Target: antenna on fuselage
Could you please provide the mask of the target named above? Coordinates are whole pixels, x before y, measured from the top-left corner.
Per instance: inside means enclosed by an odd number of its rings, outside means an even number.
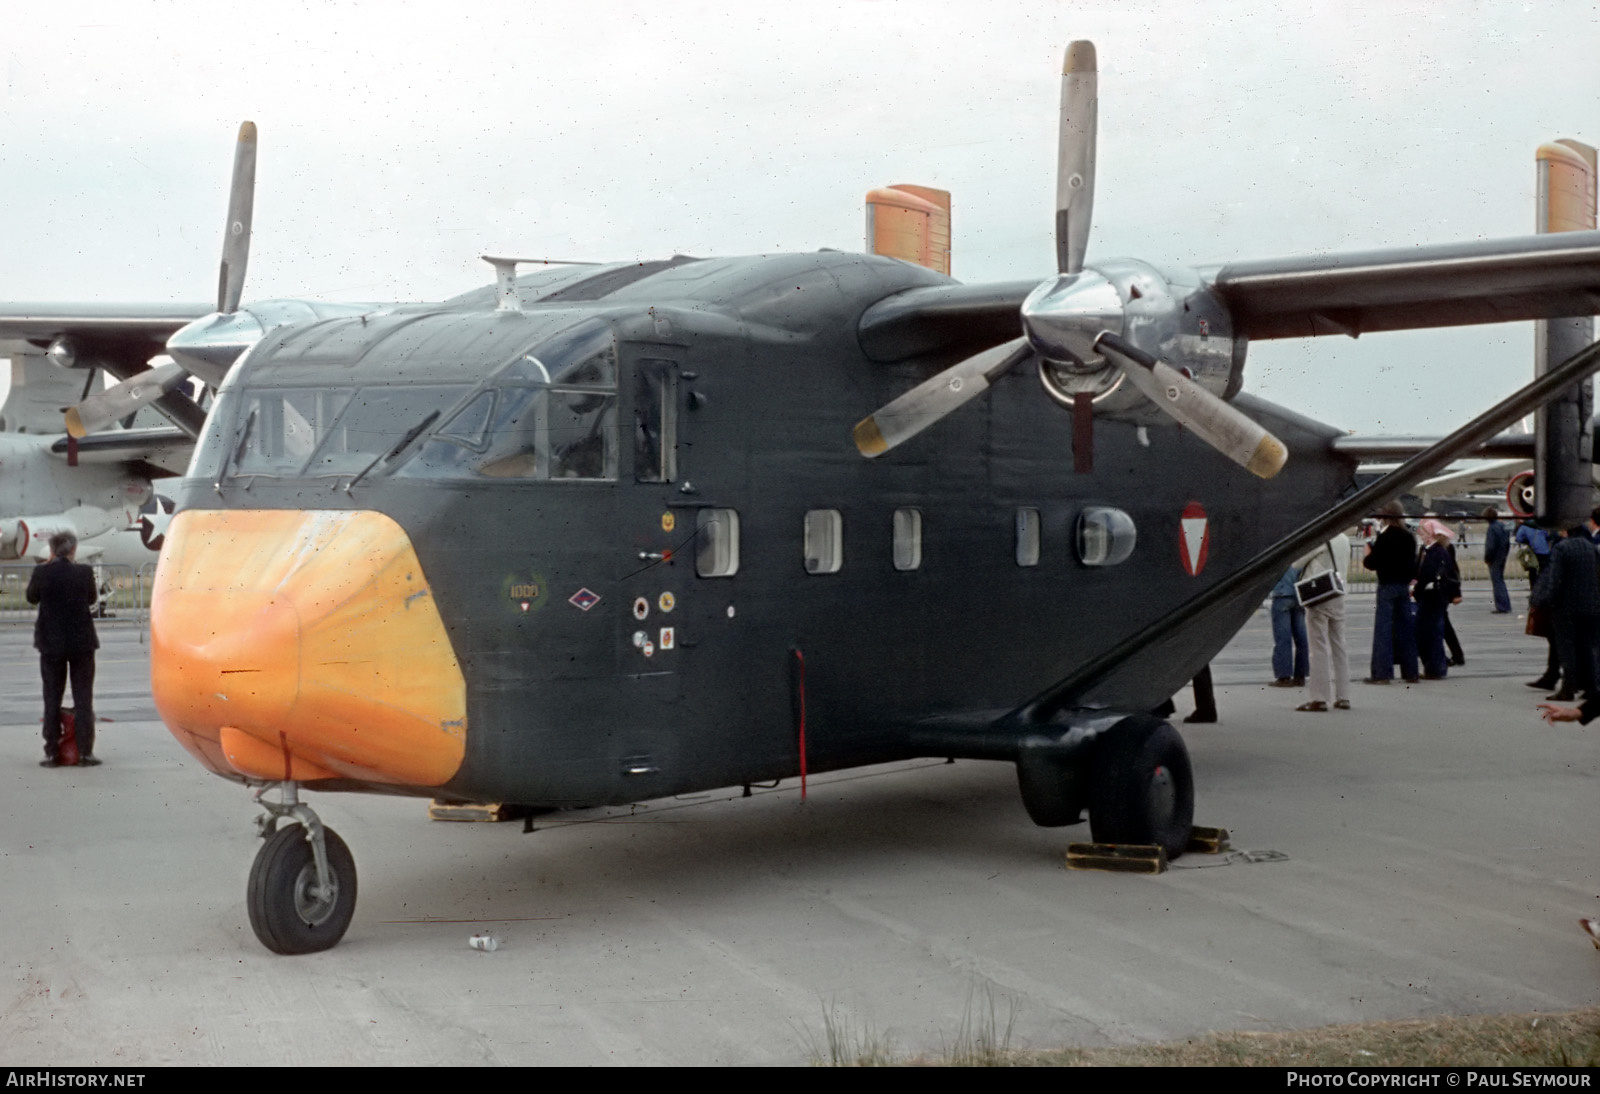
[[[482,260],[490,264],[495,269],[498,293],[497,311],[519,312],[523,309],[515,287],[516,268],[520,264],[565,265],[600,265],[591,261],[565,260],[554,260],[546,258],[522,258],[488,255],[480,255]]]

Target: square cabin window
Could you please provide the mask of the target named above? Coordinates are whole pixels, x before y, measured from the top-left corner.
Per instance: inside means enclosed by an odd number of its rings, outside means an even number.
[[[1015,517],[1016,537],[1016,561],[1019,566],[1032,567],[1038,564],[1040,557],[1040,511],[1036,508],[1017,508]]]
[[[697,540],[696,571],[700,577],[731,577],[737,573],[739,566],[739,522],[737,510],[708,508],[699,510],[696,519]]]
[[[807,511],[804,519],[803,542],[805,569],[809,574],[831,574],[839,571],[842,566],[842,515],[838,510],[824,509]]]
[[[913,508],[903,508],[893,511],[893,565],[897,571],[910,571],[920,569],[921,560],[922,520],[920,510]]]

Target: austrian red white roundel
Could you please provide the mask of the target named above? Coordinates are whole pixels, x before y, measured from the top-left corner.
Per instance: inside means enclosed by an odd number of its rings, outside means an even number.
[[[1191,502],[1183,510],[1180,517],[1180,553],[1185,571],[1191,576],[1197,576],[1203,569],[1207,561],[1209,545],[1209,521],[1204,509],[1198,502]]]

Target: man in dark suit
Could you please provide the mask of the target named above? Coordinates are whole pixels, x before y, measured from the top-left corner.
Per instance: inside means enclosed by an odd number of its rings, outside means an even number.
[[[98,595],[92,568],[74,561],[78,538],[70,532],[58,532],[49,539],[51,558],[35,568],[25,595],[29,603],[39,607],[35,630],[35,648],[39,650],[44,702],[44,745],[46,757],[40,766],[59,767],[58,752],[61,733],[61,702],[70,675],[75,713],[75,730],[80,766],[94,766],[101,762],[93,756],[94,726],[92,691],[98,641],[90,610]]]
[[[1589,540],[1587,529],[1580,525],[1569,528],[1551,549],[1548,563],[1542,571],[1530,601],[1533,606],[1550,612],[1554,632],[1553,637],[1564,679],[1561,691],[1549,698],[1569,702],[1580,692],[1593,696],[1596,675],[1600,673],[1596,644],[1600,636],[1600,576],[1595,545]]]

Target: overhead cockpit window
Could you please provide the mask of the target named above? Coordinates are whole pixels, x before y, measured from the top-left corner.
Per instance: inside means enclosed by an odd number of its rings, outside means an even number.
[[[1123,511],[1107,507],[1094,507],[1083,510],[1078,517],[1076,538],[1079,558],[1084,565],[1096,567],[1118,565],[1130,556],[1136,544],[1136,527],[1131,517]]]

